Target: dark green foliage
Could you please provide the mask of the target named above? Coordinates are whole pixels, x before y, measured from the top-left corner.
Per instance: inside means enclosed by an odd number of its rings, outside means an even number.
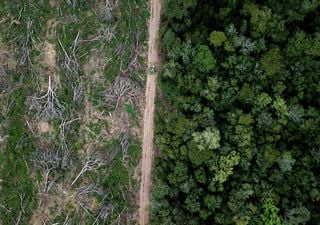
[[[263,1],[252,0],[212,1],[205,0],[183,1],[166,0],[163,19],[163,48],[166,57],[166,61],[160,83],[167,105],[159,105],[156,123],[156,144],[160,151],[155,170],[155,186],[152,207],[152,224],[211,224],[262,225],[318,224],[320,220],[320,180],[317,172],[320,168],[320,85],[320,63],[319,59],[320,39],[320,1],[273,0]]]

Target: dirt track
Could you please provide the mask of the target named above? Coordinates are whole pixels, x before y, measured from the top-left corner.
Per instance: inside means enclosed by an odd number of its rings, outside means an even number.
[[[149,33],[148,48],[149,46],[148,55],[148,65],[147,78],[145,98],[145,109],[143,119],[143,148],[142,152],[141,173],[141,178],[139,198],[139,225],[147,225],[149,222],[149,209],[150,193],[152,182],[151,176],[152,170],[153,153],[154,149],[153,147],[154,123],[153,119],[154,119],[155,98],[156,88],[157,67],[160,61],[159,57],[157,44],[160,22],[161,0],[150,0],[150,10]]]

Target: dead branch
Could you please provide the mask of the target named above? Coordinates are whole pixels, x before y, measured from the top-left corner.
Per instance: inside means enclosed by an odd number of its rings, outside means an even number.
[[[100,195],[98,196],[102,196],[106,193],[100,188],[97,188],[99,187],[95,184],[89,184],[91,185],[86,185],[76,189],[76,196],[79,197],[82,195],[95,194]]]
[[[121,148],[123,155],[123,164],[126,165],[127,165],[128,152],[128,148],[130,144],[129,141],[129,136],[127,133],[123,135],[121,141],[120,146],[121,144]]]
[[[102,34],[106,41],[109,41],[115,37],[116,31],[116,26],[108,26],[103,30],[103,34]]]
[[[58,41],[58,42],[60,46],[64,53],[64,57],[62,61],[62,68],[69,74],[78,76],[80,69],[80,65],[79,65],[77,56],[76,56],[78,49],[79,46],[80,32],[78,32],[77,36],[68,50],[68,53],[67,51],[62,44],[59,38]]]
[[[71,156],[71,152],[67,142],[66,133],[68,132],[69,126],[69,125],[75,121],[79,120],[81,118],[77,118],[68,121],[62,120],[61,124],[59,126],[60,133],[59,136],[61,146],[62,154],[63,152],[62,157],[61,168],[64,169],[70,167],[68,166],[72,166]]]
[[[0,207],[4,209],[7,213],[11,213],[11,209],[6,207],[5,205],[1,204],[0,203]]]
[[[35,131],[34,133],[33,129],[28,120],[26,120],[26,123],[29,129],[34,136],[36,136]]]
[[[102,203],[100,206],[99,212],[97,217],[96,218],[96,219],[93,224],[98,224],[97,222],[100,220],[106,221],[113,213],[115,207],[114,206],[112,203],[109,203],[106,205]]]
[[[121,100],[124,99],[129,102],[132,103],[137,103],[138,101],[138,97],[141,91],[141,89],[139,85],[135,82],[129,78],[118,76],[115,80],[113,84],[103,93],[103,96],[105,104],[110,107],[115,105],[115,111],[116,111]]]
[[[20,65],[24,65],[28,62],[31,66],[32,64],[32,63],[30,55],[34,47],[36,42],[35,39],[35,33],[33,27],[33,19],[32,21],[29,17],[27,20],[26,27],[26,32],[21,33],[23,34],[17,36],[18,39],[21,44],[21,47],[18,49],[20,57],[19,63]]]
[[[6,92],[10,89],[12,85],[10,79],[10,77],[7,72],[8,69],[1,65],[0,66],[0,94],[4,92]]]
[[[72,187],[75,183],[85,172],[95,170],[99,168],[105,164],[105,163],[101,158],[93,157],[88,157],[88,158],[85,164],[79,173],[76,177],[71,184]]]
[[[94,216],[85,205],[79,201],[77,201],[77,202],[82,209],[90,216],[94,219],[96,218]]]
[[[117,224],[118,225],[122,224],[121,223],[121,219],[123,214],[127,208],[125,206],[122,211],[118,214],[117,218],[111,225]]]
[[[72,223],[72,219],[69,218],[69,214],[67,214],[66,219],[64,221],[63,225],[71,225]]]
[[[20,211],[18,216],[14,223],[14,225],[19,225],[21,220],[22,215],[22,211]]]
[[[104,17],[105,21],[108,22],[112,21],[114,17],[113,16],[113,7],[109,0],[106,0],[104,14],[105,14]]]
[[[77,103],[81,103],[84,98],[84,86],[82,81],[77,82],[76,84],[72,84],[73,94],[73,101]]]
[[[25,209],[24,211],[23,203],[25,195],[26,194],[23,194],[19,193],[20,202],[20,206],[23,213],[24,215],[25,213]]]
[[[30,106],[30,110],[34,110],[33,109],[37,111],[37,113],[36,117],[39,119],[49,120],[50,119],[61,117],[65,109],[63,105],[61,104],[60,103],[55,92],[52,87],[51,78],[51,76],[49,76],[48,87],[46,94],[40,97],[31,97]]]
[[[138,70],[141,66],[138,60],[139,54],[139,45],[140,41],[141,33],[139,30],[135,32],[134,31],[133,35],[135,42],[131,44],[131,49],[132,55],[131,53],[130,59],[127,70],[131,73]]]
[[[49,176],[52,171],[60,167],[62,159],[60,152],[58,151],[40,150],[42,151],[37,151],[37,152],[32,158],[32,160],[35,166],[40,168],[44,170],[45,175],[44,182],[43,194],[47,194],[53,185],[53,184],[55,180],[49,181]]]

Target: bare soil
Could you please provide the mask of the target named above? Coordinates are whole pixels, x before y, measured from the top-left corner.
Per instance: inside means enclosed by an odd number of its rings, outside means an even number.
[[[143,147],[142,152],[141,173],[141,177],[139,201],[139,225],[147,225],[149,222],[149,210],[150,194],[152,183],[151,172],[152,174],[152,166],[154,151],[153,145],[154,123],[155,93],[156,95],[156,84],[157,70],[153,70],[159,65],[160,61],[157,44],[158,44],[158,36],[160,24],[160,18],[161,4],[160,0],[151,0],[150,5],[149,37],[148,44],[148,63],[147,80],[145,94],[145,108],[143,120]]]
[[[40,121],[38,124],[38,126],[40,133],[54,132],[54,128],[46,121]]]
[[[44,55],[44,61],[48,67],[48,69],[53,72],[56,66],[56,50],[55,45],[45,40],[43,49]]]

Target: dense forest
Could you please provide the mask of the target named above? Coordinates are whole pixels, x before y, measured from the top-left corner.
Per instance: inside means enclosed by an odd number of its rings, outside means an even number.
[[[160,79],[161,95],[158,102],[156,124],[156,144],[159,151],[155,167],[155,180],[152,203],[152,225],[174,225],[227,224],[246,225],[280,225],[319,224],[320,218],[320,67],[320,1],[316,0],[214,0],[165,0],[161,40],[165,61]]]

